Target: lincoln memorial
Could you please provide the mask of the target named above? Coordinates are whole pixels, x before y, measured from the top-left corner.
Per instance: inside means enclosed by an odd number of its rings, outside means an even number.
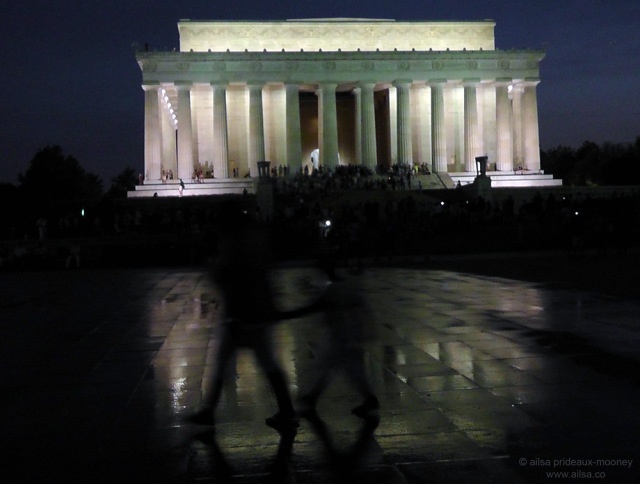
[[[139,50],[136,55],[141,71],[144,94],[144,184],[190,182],[203,172],[214,184],[258,177],[258,161],[269,160],[272,167],[286,167],[292,175],[315,163],[327,171],[341,164],[363,165],[374,170],[397,164],[426,166],[432,174],[476,173],[476,157],[486,156],[494,173],[522,171],[540,173],[537,95],[539,64],[545,54],[538,50],[496,50],[493,21],[462,22],[337,19],[269,21],[179,21],[180,50],[172,51]]]

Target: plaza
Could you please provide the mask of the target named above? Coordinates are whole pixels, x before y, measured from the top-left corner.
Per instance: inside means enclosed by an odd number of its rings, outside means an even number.
[[[503,482],[547,482],[552,471],[596,476],[608,482],[638,482],[639,375],[638,284],[612,280],[597,267],[637,267],[637,255],[607,256],[597,264],[586,256],[564,267],[561,262],[519,255],[490,261],[476,258],[435,259],[430,267],[370,267],[356,277],[375,317],[370,324],[377,337],[367,344],[367,368],[381,405],[379,424],[367,427],[348,410],[359,401],[352,387],[336,377],[318,405],[319,423],[302,419],[297,434],[288,440],[263,424],[276,406],[267,384],[248,353],[240,353],[219,409],[215,438],[205,428],[187,424],[183,419],[197,408],[210,385],[220,313],[219,295],[206,270],[198,268],[100,269],[0,272],[3,299],[0,308],[2,347],[2,423],[3,473],[20,482],[36,480],[52,482],[290,482],[313,483],[354,482],[398,483]],[[282,362],[295,397],[308,380],[315,358],[320,324],[316,315],[278,324],[276,336],[278,357]],[[279,304],[294,308],[313,296],[314,271],[306,266],[283,266],[275,272]],[[592,265],[588,279],[578,273],[586,265]]]

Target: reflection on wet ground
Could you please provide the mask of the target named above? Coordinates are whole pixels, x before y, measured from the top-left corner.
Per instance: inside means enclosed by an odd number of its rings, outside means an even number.
[[[345,379],[335,378],[318,403],[318,417],[303,421],[296,433],[280,435],[263,424],[275,410],[273,395],[249,353],[237,355],[234,378],[228,378],[218,411],[216,433],[183,422],[209,391],[220,314],[219,297],[204,270],[145,270],[0,273],[1,406],[3,467],[20,481],[111,482],[294,482],[309,483],[542,482],[553,472],[568,472],[555,478],[605,478],[610,482],[633,482],[639,477],[640,359],[639,301],[512,280],[441,271],[384,268],[367,270],[362,276],[363,293],[376,314],[377,339],[367,344],[366,365],[381,405],[379,422],[364,422],[349,413],[360,402],[358,393]],[[320,332],[318,314],[280,324],[275,334],[279,354],[295,396],[310,373]],[[313,297],[315,275],[307,269],[282,269],[277,278],[281,305],[293,307]]]

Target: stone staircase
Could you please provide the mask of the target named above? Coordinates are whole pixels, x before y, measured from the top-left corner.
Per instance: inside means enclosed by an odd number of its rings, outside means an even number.
[[[184,181],[185,187],[182,196],[199,196],[233,194],[243,194],[245,191],[250,194],[255,194],[257,179],[247,178],[229,178],[227,179],[206,179],[201,182]],[[157,181],[152,181],[136,186],[134,191],[128,191],[128,198],[169,197],[175,197],[179,196],[179,180],[171,180],[164,183]]]
[[[412,189],[417,189],[420,187],[425,190],[430,190],[454,188],[455,185],[448,173],[433,173],[426,175],[422,174],[414,176],[412,182]]]
[[[538,172],[518,171],[501,172],[497,171],[487,171],[487,176],[491,177],[491,187],[496,188],[511,187],[515,188],[522,187],[543,187],[562,186],[562,180],[553,178],[552,174],[546,174],[542,171]],[[477,175],[475,172],[454,172],[448,173],[455,187],[459,181],[462,186],[473,183]]]
[[[206,179],[201,182],[184,181],[185,185],[182,196],[188,197],[198,196],[234,194],[243,194],[245,191],[250,194],[256,194],[259,178],[232,178],[228,179]],[[487,175],[491,178],[491,188],[557,187],[562,186],[562,180],[553,178],[553,175],[540,172],[533,173],[527,172],[506,172],[488,171]],[[428,175],[419,175],[413,178],[411,189],[416,190],[420,187],[424,190],[454,189],[459,181],[462,186],[472,184],[476,177],[476,172],[452,172],[450,173],[432,173]],[[149,182],[136,186],[134,191],[128,191],[128,198],[171,197],[179,197],[179,180],[172,180],[165,183],[158,181]]]

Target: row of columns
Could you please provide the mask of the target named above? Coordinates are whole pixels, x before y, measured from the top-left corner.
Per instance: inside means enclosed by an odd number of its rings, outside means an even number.
[[[528,169],[539,170],[539,149],[536,83],[530,83],[512,88],[510,81],[496,82],[497,169],[501,171],[513,170],[526,159]],[[161,160],[171,158],[171,151],[175,152],[175,139],[166,132],[171,129],[160,113],[158,99],[159,85],[145,85],[145,170],[149,180],[161,179]],[[377,166],[377,152],[374,93],[375,83],[358,83],[354,93],[356,100],[356,142],[357,158],[364,165],[372,169]],[[339,164],[336,95],[337,83],[322,83],[317,92],[319,99],[319,144],[321,165],[333,169]],[[175,83],[178,99],[177,122],[177,160],[178,178],[191,177],[193,166],[190,83]],[[432,169],[443,174],[447,168],[444,90],[447,80],[429,82],[431,90],[431,131]],[[228,177],[228,134],[226,104],[226,85],[212,84],[213,98],[213,131],[214,171],[219,179]],[[257,176],[257,161],[265,160],[265,138],[262,93],[263,84],[249,84],[249,141],[248,150],[250,175]],[[475,158],[478,154],[479,138],[477,99],[478,79],[464,83],[464,162],[466,171],[475,171]],[[410,80],[393,82],[397,93],[397,162],[413,165],[411,122]],[[299,96],[299,85],[285,84],[286,108],[286,155],[289,162],[302,159]]]

